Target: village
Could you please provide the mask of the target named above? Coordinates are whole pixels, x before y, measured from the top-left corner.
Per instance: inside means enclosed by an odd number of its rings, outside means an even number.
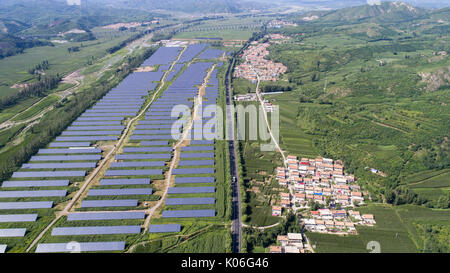
[[[279,185],[288,189],[289,192],[280,192],[280,204],[272,205],[272,216],[282,216],[283,209],[292,211],[301,214],[301,223],[306,231],[342,235],[357,235],[356,225],[372,226],[376,224],[373,214],[362,214],[353,208],[364,204],[364,196],[353,175],[345,175],[342,161],[319,157],[314,159],[303,158],[299,160],[297,156],[288,155],[286,162],[286,167],[278,167],[276,173],[276,179]],[[270,247],[270,253],[304,253],[307,246],[291,242],[289,235],[279,235],[277,240],[280,245]]]
[[[270,54],[267,48],[273,43],[277,41],[287,37],[277,34],[274,34],[266,36],[269,40],[268,42],[261,43],[257,41],[252,42],[250,46],[243,53],[242,57],[245,61],[235,68],[234,73],[234,77],[244,78],[254,83],[258,81],[257,74],[261,81],[274,81],[278,80],[279,76],[287,72],[287,67],[280,63],[276,63],[265,58]]]

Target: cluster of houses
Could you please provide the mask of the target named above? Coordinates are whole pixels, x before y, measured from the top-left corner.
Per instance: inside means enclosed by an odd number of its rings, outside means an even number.
[[[286,235],[278,235],[277,237],[277,241],[280,245],[273,245],[269,247],[269,252],[272,253],[304,253],[305,251],[303,241],[303,237],[301,233],[289,233]]]
[[[276,81],[280,75],[286,73],[287,67],[280,63],[276,63],[272,61],[265,58],[270,52],[266,49],[270,46],[270,42],[260,43],[255,41],[245,50],[242,56],[245,61],[235,68],[234,73],[234,77],[244,78],[252,82],[252,83],[256,83],[259,75],[260,80],[265,81]]]
[[[361,225],[372,226],[376,223],[373,214],[363,214],[361,215],[359,211],[353,210],[345,211],[347,210],[331,210],[326,208],[310,212],[310,218],[302,219],[302,221],[306,230],[314,232],[330,233],[349,234],[355,234],[357,233],[355,225]]]
[[[310,204],[314,202],[325,208],[317,211],[311,211],[309,217],[303,221],[307,230],[322,232],[337,232],[356,233],[355,224],[368,225],[373,225],[375,222],[373,216],[369,214],[359,215],[359,211],[351,211],[347,212],[344,208],[351,208],[364,202],[364,198],[359,186],[355,182],[355,177],[352,175],[345,175],[342,161],[319,157],[314,159],[302,158],[299,160],[297,156],[287,156],[286,167],[277,167],[276,179],[280,185],[289,189],[289,192],[284,192],[280,193],[281,205],[272,206],[272,216],[281,216],[283,208],[297,210],[303,208],[310,208]]]

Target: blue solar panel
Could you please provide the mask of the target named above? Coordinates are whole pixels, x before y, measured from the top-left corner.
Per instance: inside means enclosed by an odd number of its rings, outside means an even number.
[[[213,193],[215,192],[215,188],[213,187],[172,187],[168,189],[168,193],[171,194],[181,194],[200,193]]]
[[[91,226],[87,227],[65,227],[53,228],[51,235],[54,236],[63,236],[84,235],[93,235],[116,234],[138,234],[141,230],[141,226]]]
[[[136,135],[156,134],[161,135],[167,134],[171,134],[172,132],[172,130],[135,130],[133,134]],[[178,133],[176,129],[175,132],[176,133]]]
[[[164,64],[168,64],[174,61],[177,57],[181,48],[179,47],[160,47],[151,57],[144,61],[145,62],[141,65],[144,66],[152,66]]]
[[[2,185],[3,188],[14,187],[41,187],[62,186],[68,186],[69,184],[69,180],[31,180],[27,181],[4,181]]]
[[[100,153],[102,152],[101,149],[95,148],[84,149],[80,148],[76,148],[70,149],[71,148],[67,149],[41,149],[37,152],[40,154],[72,154],[76,153],[83,154]]]
[[[155,129],[168,129],[172,128],[173,125],[171,124],[156,124],[154,125],[138,125],[136,126],[136,130]]]
[[[145,217],[145,212],[141,211],[143,212],[104,212],[106,213],[98,212],[75,213],[70,213],[67,217],[67,221],[91,220],[113,220],[136,219],[144,219]]]
[[[66,196],[67,192],[66,190],[40,190],[38,191],[0,191],[0,198],[14,198],[33,197],[61,197]]]
[[[105,174],[105,176],[133,176],[152,175],[160,175],[162,174],[162,170],[158,169],[147,169],[141,170],[107,170]]]
[[[183,160],[178,162],[178,166],[201,166],[214,165],[215,160],[193,160],[191,161],[187,160]]]
[[[181,225],[179,224],[160,224],[158,225],[150,225],[149,228],[148,232],[151,233],[161,233],[176,232],[180,232],[181,230]]]
[[[183,168],[179,169],[174,169],[173,172],[174,175],[183,174],[214,174],[215,171],[214,168]]]
[[[24,164],[22,165],[22,169],[56,169],[77,168],[95,168],[97,163],[93,162],[87,162],[85,163],[42,163],[28,164]]]
[[[135,153],[152,152],[170,152],[172,151],[172,147],[124,147],[123,150],[124,153]]]
[[[214,217],[215,215],[215,210],[167,210],[162,212],[162,218],[188,218],[207,217]]]
[[[85,176],[86,172],[87,171],[44,171],[40,172],[14,172],[12,176],[14,178],[19,178],[38,177],[80,177]]]
[[[191,146],[183,147],[182,146],[181,151],[212,151],[214,150],[214,146],[213,145],[211,146]]]
[[[118,140],[118,136],[77,136],[69,137],[71,136],[68,136],[64,137],[58,137],[57,136],[56,141],[105,141]]]
[[[122,154],[120,155],[116,155],[115,159],[118,160],[126,160],[145,159],[170,159],[172,155],[168,154]]]
[[[83,200],[81,206],[82,208],[99,207],[136,207],[138,203],[138,200]]]
[[[24,236],[26,232],[26,228],[11,228],[9,229],[0,229],[0,237],[22,237]]]
[[[121,121],[125,118],[121,117],[80,117],[76,120],[79,121]]]
[[[123,132],[122,131],[116,130],[113,130],[109,131],[66,131],[62,132],[61,136],[100,136],[105,135],[103,136],[114,135],[119,135]]]
[[[175,140],[179,138],[176,135],[174,139],[172,135],[132,135],[131,137],[130,135],[130,140],[168,140],[175,139]]]
[[[53,142],[49,144],[49,147],[84,147],[89,147],[91,143],[89,142]]]
[[[0,202],[0,209],[6,210],[9,209],[29,209],[52,208],[53,204],[53,201],[39,201],[37,202]]]
[[[126,167],[162,167],[166,164],[165,163],[164,161],[130,161],[126,162],[114,162],[110,164],[111,169],[112,168],[117,167],[121,168]]]
[[[38,214],[10,214],[6,215],[0,215],[0,223],[6,223],[11,222],[9,223],[16,222],[35,222],[38,216]]]
[[[203,198],[167,198],[165,202],[165,205],[194,205],[211,204],[215,204],[215,198],[211,197],[205,197]]]
[[[120,185],[147,185],[151,183],[151,182],[149,178],[143,178],[141,179],[101,179],[100,182],[100,186]]]
[[[92,160],[90,161],[96,160],[96,161],[101,159],[101,155],[61,155],[59,156],[35,156],[31,157],[30,161],[85,161]]]
[[[214,153],[181,153],[180,158],[214,158]]]
[[[119,125],[112,125],[110,126],[94,126],[94,128],[91,126],[71,126],[66,129],[69,131],[81,131],[100,130],[122,130],[126,127],[125,126]]]
[[[214,140],[191,140],[190,143],[192,145],[212,145],[214,144]]]
[[[155,146],[164,145],[168,145],[168,141],[144,141],[140,142],[140,145],[143,146]]]
[[[105,251],[123,251],[125,248],[125,241],[120,241],[116,242],[77,242],[76,244],[66,243],[50,243],[38,244],[35,253],[52,253],[71,252],[76,251],[87,252],[91,252],[96,251],[94,252]]]
[[[72,126],[94,126],[101,125],[99,126],[108,125],[121,125],[121,121],[94,121],[88,122],[90,121],[83,122],[79,121],[81,122],[74,122],[73,121]]]
[[[88,194],[88,196],[115,196],[134,195],[151,195],[152,193],[152,189],[150,188],[134,188],[130,189],[91,189]]]
[[[182,184],[199,183],[214,183],[215,179],[214,177],[176,177],[175,180],[175,184]]]

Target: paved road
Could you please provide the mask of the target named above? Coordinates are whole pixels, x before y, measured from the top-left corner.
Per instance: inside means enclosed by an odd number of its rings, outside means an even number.
[[[232,180],[232,225],[231,229],[232,233],[232,253],[240,253],[241,249],[242,233],[241,201],[240,190],[240,183],[238,173],[237,157],[236,148],[237,144],[234,137],[234,114],[231,110],[231,106],[233,106],[231,90],[230,86],[231,72],[231,64],[228,69],[225,81],[226,83],[227,110],[227,130],[228,128],[227,135],[230,158],[230,170],[231,176],[237,178]]]

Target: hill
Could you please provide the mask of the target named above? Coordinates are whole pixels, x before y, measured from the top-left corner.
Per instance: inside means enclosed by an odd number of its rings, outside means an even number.
[[[401,22],[416,19],[430,12],[422,8],[418,8],[402,2],[383,2],[379,5],[365,5],[329,11],[310,12],[302,16],[302,19],[308,21],[315,20],[319,20],[323,22]]]

